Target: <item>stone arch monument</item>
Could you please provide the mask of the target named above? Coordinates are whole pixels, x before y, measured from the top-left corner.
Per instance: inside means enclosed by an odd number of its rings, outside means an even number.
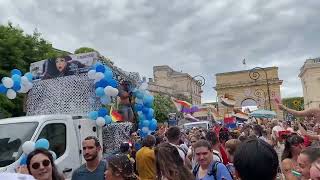
[[[218,106],[219,112],[223,112],[227,108],[220,103],[220,98],[227,94],[232,97],[236,100],[235,108],[240,108],[244,106],[257,106],[259,108],[276,111],[278,118],[282,118],[282,112],[278,110],[275,105],[274,98],[277,97],[281,98],[280,91],[280,87],[283,81],[279,79],[278,74],[278,67],[270,67],[262,68],[258,67],[251,70],[237,71],[221,73],[216,74],[216,85],[214,88],[217,92],[217,97],[219,100]]]

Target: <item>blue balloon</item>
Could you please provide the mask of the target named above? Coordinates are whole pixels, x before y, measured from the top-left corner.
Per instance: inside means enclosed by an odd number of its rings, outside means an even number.
[[[111,87],[117,88],[118,86],[118,82],[117,81],[113,79],[109,79],[108,82]]]
[[[104,65],[98,65],[96,68],[96,72],[100,72],[104,73],[105,72],[105,68]]]
[[[141,138],[143,138],[147,136],[149,134],[147,133],[142,132],[144,131],[140,131],[139,134]]]
[[[21,76],[22,75],[21,71],[17,69],[13,69],[11,72],[11,75],[16,75],[14,74]]]
[[[141,129],[145,126],[143,126],[143,121],[139,121],[138,128]]]
[[[27,155],[26,154],[22,154],[21,157],[20,162],[20,166],[25,165],[27,165]]]
[[[14,81],[14,85],[13,85],[12,89],[16,91],[19,91],[21,88],[20,82]]]
[[[144,120],[143,123],[144,128],[145,127],[149,127],[150,122],[148,120]]]
[[[154,110],[151,108],[149,108],[149,110],[148,114],[151,116],[155,115],[154,114]]]
[[[110,71],[106,70],[104,73],[105,77],[105,79],[112,79],[113,77],[113,73],[110,69]]]
[[[109,85],[109,82],[105,79],[103,79],[99,81],[95,84],[95,88],[101,87],[104,88]]]
[[[112,122],[112,118],[108,115],[107,115],[104,117],[105,121],[106,124],[111,124]]]
[[[32,73],[29,72],[24,75],[25,76],[26,76],[30,82],[33,80],[33,76]]]
[[[136,143],[134,143],[135,149],[137,151],[141,149],[142,148],[142,144],[138,142]],[[140,135],[142,138],[141,134]],[[144,137],[144,136],[143,135],[143,137]]]
[[[144,108],[142,104],[135,104],[135,110],[138,111],[142,111],[143,107]]]
[[[49,141],[47,139],[41,138],[43,139],[38,139],[35,144],[36,149],[39,148],[43,148],[48,150],[50,145],[49,146]]]
[[[154,110],[151,108],[149,108],[149,112],[146,114],[146,118],[149,120],[151,120],[154,116]]]
[[[145,115],[149,113],[149,109],[151,108],[145,107],[142,109],[143,114],[145,114]]]
[[[97,87],[99,88],[96,88],[95,92],[98,97],[103,97],[105,95],[104,90],[105,89],[101,87]]]
[[[150,95],[147,95],[143,97],[143,103],[146,104],[152,104],[154,99],[154,97]]]
[[[107,115],[108,114],[108,110],[105,108],[101,108],[100,110],[99,108],[98,115],[99,117],[103,117]]]
[[[153,103],[151,102],[147,102],[149,103],[144,103],[145,108],[146,107],[151,108],[153,107]]]
[[[139,122],[141,122],[146,119],[144,114],[140,111],[138,111],[137,115],[138,113],[138,118]]]
[[[91,113],[90,111],[88,115],[89,119],[94,120],[96,120],[98,117],[98,112],[96,111],[91,111]]]
[[[7,88],[2,84],[0,84],[0,94],[6,94],[7,90]]]
[[[138,91],[140,90],[136,91],[135,96],[139,99],[143,99],[144,98],[144,94],[140,91]]]
[[[20,84],[21,80],[21,76],[17,74],[13,74],[15,75],[12,75],[12,80],[15,82],[19,82]]]
[[[112,70],[109,66],[105,65],[105,71],[111,71],[112,73]]]
[[[104,96],[100,98],[100,102],[105,105],[108,104],[112,103],[111,102],[111,98],[107,96]]]
[[[154,119],[152,119],[149,125],[149,129],[152,131],[155,131],[157,128],[157,121]]]

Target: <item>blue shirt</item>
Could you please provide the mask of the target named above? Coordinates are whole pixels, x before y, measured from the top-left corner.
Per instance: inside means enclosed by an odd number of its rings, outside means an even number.
[[[106,162],[101,160],[97,168],[92,172],[91,172],[87,169],[85,164],[81,166],[76,170],[74,172],[72,176],[72,180],[104,180],[104,173],[106,170]]]
[[[213,170],[212,166],[214,165],[214,162],[213,162],[209,165],[208,170],[208,172],[204,177],[200,178],[198,177],[199,171],[198,171],[196,176],[196,180],[214,180],[214,177],[216,177],[216,180],[232,180],[232,178],[229,171],[228,170],[224,164],[220,163],[217,166],[216,174],[215,176],[213,175],[209,176],[208,173]]]

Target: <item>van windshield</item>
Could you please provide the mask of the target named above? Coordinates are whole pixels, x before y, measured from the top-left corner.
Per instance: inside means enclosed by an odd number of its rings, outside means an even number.
[[[30,140],[38,125],[38,123],[36,122],[26,122],[24,123],[23,123],[0,124],[0,167],[4,167],[11,164],[17,160],[20,156],[22,152],[22,151],[21,147],[24,142]]]
[[[199,123],[195,124],[185,124],[184,127],[186,129],[190,129],[194,127],[198,128],[207,129],[208,127],[207,123]]]

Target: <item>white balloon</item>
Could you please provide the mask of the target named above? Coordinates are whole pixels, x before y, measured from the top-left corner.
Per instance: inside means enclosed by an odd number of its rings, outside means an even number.
[[[112,88],[112,92],[111,95],[112,97],[116,97],[117,96],[119,92],[117,88]]]
[[[145,82],[141,84],[139,88],[141,90],[146,90],[148,88],[148,84]]]
[[[99,127],[103,127],[105,124],[105,119],[103,117],[99,117],[96,119],[96,123]]]
[[[28,78],[26,76],[22,76],[21,79],[21,84],[24,85],[28,84],[29,82]]]
[[[20,90],[16,91],[19,93],[27,93],[28,91],[27,87],[23,84],[21,84],[21,86]]]
[[[14,83],[12,79],[8,77],[4,77],[2,80],[3,85],[7,88],[12,88],[14,84]]]
[[[142,130],[142,132],[147,133],[149,132],[149,128],[147,127],[143,127]]]
[[[96,70],[95,72],[95,70],[92,70],[88,71],[88,78],[91,79],[95,79]]]
[[[30,89],[32,89],[33,85],[33,83],[29,82],[26,86],[28,92]]]
[[[9,99],[15,99],[16,97],[16,92],[12,89],[8,89],[6,95]]]
[[[99,72],[95,73],[95,80],[98,81],[99,81],[104,78],[104,74],[102,72]]]
[[[49,152],[50,152],[53,158],[53,160],[54,162],[57,158],[57,156],[55,152],[50,150]]]
[[[35,150],[35,142],[30,141],[26,141],[22,146],[22,149],[24,153],[28,155],[28,154],[34,150]]]
[[[113,87],[109,86],[106,86],[104,89],[104,93],[105,91],[106,96],[112,96],[113,94]]]

